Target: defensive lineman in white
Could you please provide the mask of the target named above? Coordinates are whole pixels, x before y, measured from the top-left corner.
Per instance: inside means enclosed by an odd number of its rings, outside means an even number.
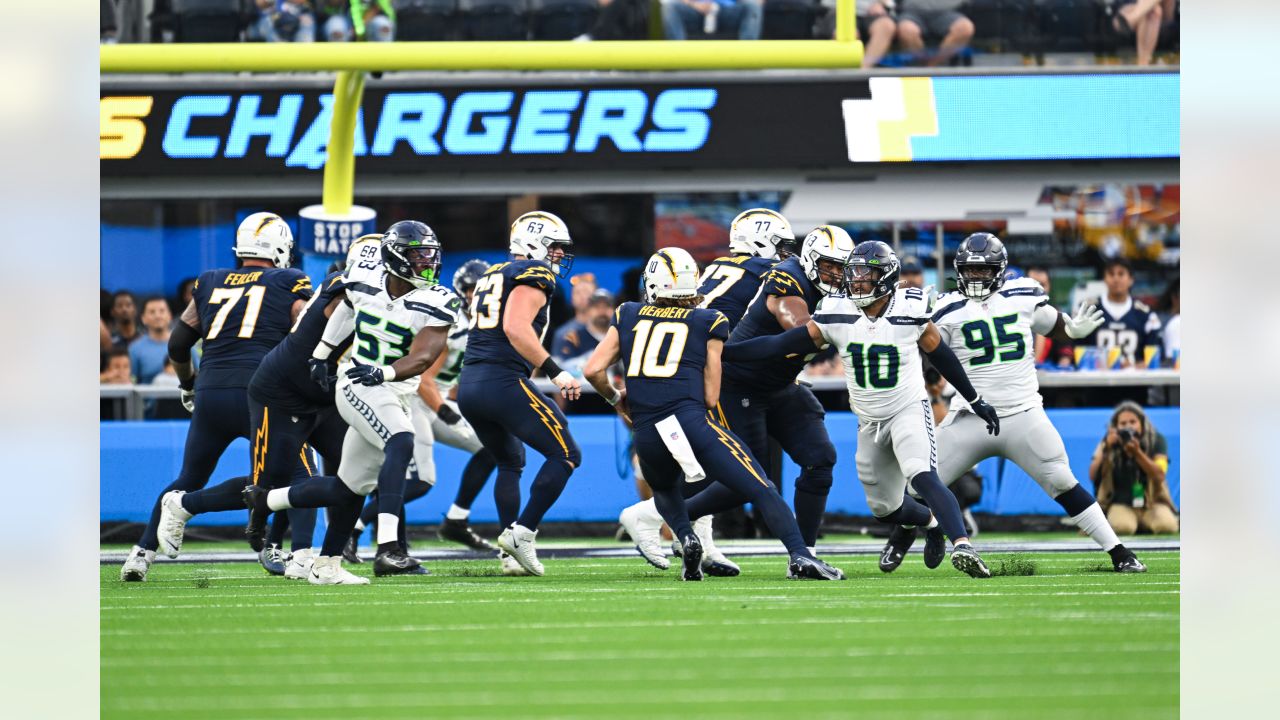
[[[811,353],[817,347],[836,346],[845,368],[851,405],[859,419],[856,464],[869,507],[877,518],[893,525],[926,526],[925,564],[937,568],[945,554],[945,535],[953,542],[952,565],[972,577],[991,577],[988,568],[970,544],[955,497],[938,481],[934,423],[924,384],[919,352],[923,349],[940,373],[956,387],[994,435],[1001,431],[995,410],[977,395],[953,353],[941,340],[929,317],[929,303],[922,289],[896,289],[901,265],[890,247],[880,241],[866,241],[856,246],[844,270],[845,294],[824,297],[807,325],[779,335],[726,346],[725,357],[756,357],[758,353]],[[905,492],[912,487],[929,505],[922,505]]]
[[[997,409],[1003,431],[999,436],[989,436],[966,402],[957,395],[947,417],[938,428],[938,443],[942,450],[938,471],[942,482],[949,485],[979,461],[992,456],[1008,458],[1029,474],[1102,549],[1110,554],[1116,572],[1145,572],[1145,566],[1118,539],[1092,495],[1080,485],[1070,469],[1064,443],[1044,411],[1033,358],[1034,333],[1069,341],[1086,337],[1103,323],[1102,313],[1093,306],[1083,308],[1072,318],[1052,307],[1042,287],[1032,279],[1003,280],[1009,259],[1002,241],[988,233],[975,233],[963,241],[954,260],[959,291],[940,296],[932,318],[945,342],[953,349],[976,389]],[[881,558],[881,568],[887,572],[897,568],[915,536],[914,529],[895,528]]]

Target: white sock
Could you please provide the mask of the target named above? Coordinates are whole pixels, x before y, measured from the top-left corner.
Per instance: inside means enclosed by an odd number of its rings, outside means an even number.
[[[465,508],[461,508],[455,504],[451,504],[446,514],[446,519],[451,520],[466,520],[469,518],[470,510]]]
[[[1073,523],[1088,534],[1104,551],[1109,551],[1120,543],[1119,539],[1107,520],[1098,503],[1095,502],[1079,514],[1071,518]]]
[[[298,550],[292,552],[294,559],[303,560],[313,556],[314,552],[313,548],[308,547]]]
[[[357,520],[354,526],[354,530],[358,533],[364,531],[365,525],[362,520],[358,519]]]
[[[929,523],[925,527],[925,529],[932,529],[938,526],[939,522],[935,516],[931,515]]]
[[[272,489],[268,494],[267,503],[268,507],[273,511],[289,509],[292,507],[289,503],[288,497],[289,487]]]
[[[377,532],[377,544],[389,543],[398,541],[399,518],[397,515],[388,513],[379,513],[378,517]]]
[[[642,519],[654,524],[660,525],[664,522],[660,513],[657,510],[655,500],[651,498],[639,504],[640,515]]]

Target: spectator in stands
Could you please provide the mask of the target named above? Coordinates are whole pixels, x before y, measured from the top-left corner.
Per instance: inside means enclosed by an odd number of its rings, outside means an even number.
[[[614,308],[614,296],[606,289],[595,289],[588,298],[582,311],[574,319],[557,330],[552,345],[551,354],[564,369],[576,375],[580,375],[582,366],[608,331]]]
[[[176,388],[180,387],[180,382],[173,367],[170,359],[166,356],[165,362],[162,371],[155,376],[151,381],[151,386],[168,387]]]
[[[897,36],[902,49],[914,53],[922,53],[925,48],[925,39],[941,38],[938,50],[926,61],[929,66],[944,65],[967,46],[976,31],[973,22],[957,10],[966,0],[903,0],[898,16]]]
[[[100,384],[129,384],[133,383],[129,354],[127,350],[117,348],[104,355],[100,367]]]
[[[1163,322],[1163,361],[1165,365],[1171,367],[1175,365],[1180,357],[1180,278],[1175,278],[1170,283],[1161,299],[1160,308],[1165,316]]]
[[[1159,36],[1162,23],[1167,19],[1171,21],[1174,16],[1176,0],[1116,0],[1113,6],[1113,25],[1116,31],[1125,36],[1134,35],[1136,45],[1136,65],[1143,66],[1151,64]]]
[[[111,335],[111,343],[113,348],[124,349],[141,335],[138,321],[135,296],[127,290],[116,291],[112,296],[111,321],[109,328]]]
[[[923,269],[918,259],[913,256],[905,256],[901,262],[899,287],[904,288],[924,288],[925,283],[924,278]]]
[[[112,295],[106,290],[100,287],[100,352],[104,355],[110,351],[112,347],[112,341],[110,328],[111,314],[113,303]]]
[[[1140,529],[1161,534],[1178,532],[1179,523],[1166,479],[1169,464],[1166,438],[1157,430],[1137,403],[1127,401],[1117,406],[1108,425],[1106,436],[1095,450],[1088,473],[1096,488],[1096,497],[1118,535],[1132,535]]]
[[[178,286],[176,295],[174,300],[170,305],[171,313],[175,318],[181,315],[181,314],[191,302],[197,278],[193,277],[188,277],[181,281]]]
[[[159,296],[147,297],[143,304],[142,323],[147,333],[129,345],[129,355],[132,368],[140,384],[148,384],[161,372],[168,357],[168,346],[172,317],[167,301]]]
[[[700,38],[726,32],[731,33],[736,30],[738,39],[755,40],[760,38],[763,14],[763,0],[662,0],[662,13],[665,36],[668,40],[687,40],[690,33]]]
[[[1108,351],[1117,346],[1120,350],[1120,365],[1127,368],[1147,364],[1149,351],[1160,353],[1162,329],[1159,316],[1143,303],[1133,298],[1130,293],[1135,280],[1131,268],[1126,260],[1118,257],[1107,260],[1104,266],[1103,278],[1107,288],[1106,295],[1093,303],[1103,310],[1105,321],[1103,326],[1081,342],[1088,344],[1096,344],[1106,364]]]
[[[599,12],[595,23],[589,32],[576,38],[580,41],[599,40],[636,40],[648,38],[649,10],[650,3],[646,0],[599,0]]]
[[[897,23],[893,12],[891,0],[856,0],[855,5],[856,22],[855,27],[856,35],[864,44],[862,67],[869,68],[877,66],[887,52],[897,32]],[[836,0],[821,0],[820,4],[826,7],[828,11],[816,22],[815,37],[824,38],[835,38]]]
[[[257,15],[249,25],[246,34],[249,40],[268,42],[314,42],[316,38],[316,27],[315,16],[308,0],[255,0]]]
[[[325,24],[325,33],[330,41],[349,41],[353,39],[386,42],[394,40],[395,20],[395,11],[391,0],[351,0],[347,3],[341,3],[350,6],[347,13],[333,12]],[[327,5],[332,7],[338,3],[328,2]]]

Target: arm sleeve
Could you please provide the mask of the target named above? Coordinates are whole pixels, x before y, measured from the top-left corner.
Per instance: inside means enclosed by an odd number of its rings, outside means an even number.
[[[789,274],[772,268],[766,275],[762,284],[763,294],[782,297],[789,296],[805,296],[799,282]]]
[[[774,358],[794,354],[809,354],[817,351],[806,324],[775,335],[760,337],[737,343],[725,344],[721,360],[745,361]]]
[[[322,342],[333,349],[342,344],[344,340],[354,332],[354,311],[348,302],[337,304],[326,325],[321,338]]]
[[[972,385],[958,359],[948,345],[944,343],[939,343],[935,350],[926,354],[931,363],[939,372],[961,395],[967,402],[972,402],[978,398],[978,394]]]
[[[186,363],[191,361],[191,349],[200,338],[200,332],[183,322],[178,322],[171,333],[168,344],[168,355],[174,362]]]

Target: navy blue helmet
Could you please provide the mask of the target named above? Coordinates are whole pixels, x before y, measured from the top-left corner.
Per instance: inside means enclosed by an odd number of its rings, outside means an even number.
[[[490,268],[490,263],[480,259],[472,259],[467,261],[456,270],[453,279],[453,287],[460,297],[465,298],[466,292],[474,288],[483,274]]]
[[[864,241],[855,246],[845,267],[844,276],[847,296],[859,307],[865,307],[896,290],[901,270],[900,261],[890,246],[880,241]]]
[[[994,235],[986,232],[973,233],[963,240],[954,258],[954,265],[957,275],[957,283],[959,292],[969,298],[981,301],[996,293],[1003,285],[1006,279],[1005,275],[1008,264],[1008,254],[1002,241]]]
[[[387,230],[381,249],[383,262],[390,273],[420,288],[438,284],[442,257],[441,245],[433,230],[423,222],[407,220],[395,223]]]

